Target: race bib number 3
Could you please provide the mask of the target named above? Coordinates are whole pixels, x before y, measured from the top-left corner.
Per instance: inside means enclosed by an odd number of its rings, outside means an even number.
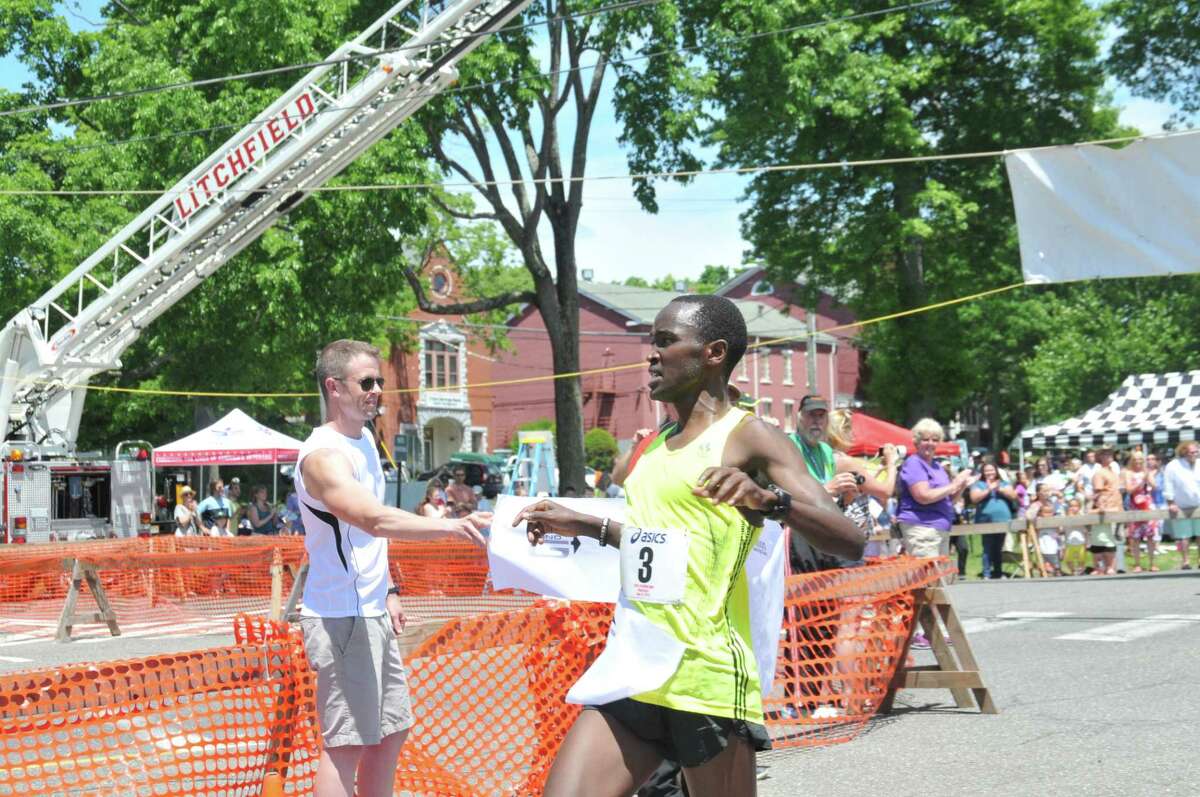
[[[622,593],[628,600],[662,604],[677,604],[683,601],[688,559],[689,533],[681,529],[641,529],[627,526],[623,530],[620,551]]]

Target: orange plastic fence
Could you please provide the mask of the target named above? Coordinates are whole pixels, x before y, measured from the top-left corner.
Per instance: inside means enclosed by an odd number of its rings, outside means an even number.
[[[0,795],[51,794],[258,795],[264,775],[277,774],[289,794],[310,794],[319,750],[313,681],[297,630],[258,619],[238,618],[234,646],[190,653],[0,677]],[[448,797],[537,794],[578,707],[564,703],[565,692],[602,649],[612,609],[611,605],[538,601],[517,609],[451,619],[407,657],[416,718],[395,779],[396,794]],[[828,744],[852,739],[879,707],[891,682],[912,618],[912,590],[932,584],[951,570],[946,560],[897,559],[852,569],[789,578],[775,692],[767,699],[768,726],[777,746]],[[497,600],[528,601],[524,596],[497,596]]]
[[[864,567],[792,576],[787,581],[783,622],[774,689],[763,703],[774,747],[813,746],[848,741],[858,734],[883,702],[905,646],[914,613],[913,590],[934,584],[954,570],[947,559],[914,559],[907,557],[878,561]]]
[[[124,661],[0,676],[0,739],[4,744],[0,763],[0,795],[204,795],[208,797],[258,796],[266,774],[281,755],[280,719],[302,715],[301,701],[311,701],[311,691],[299,679],[303,652],[287,635],[256,643]],[[316,743],[311,736],[304,740],[311,750]]]
[[[170,622],[191,619],[231,620],[238,613],[267,613],[271,603],[271,564],[277,551],[283,564],[282,589],[286,597],[305,555],[303,537],[210,538],[166,536],[138,539],[0,546],[0,632],[17,633],[32,637],[53,635],[69,587],[72,561],[78,559],[93,565],[120,624]],[[402,588],[409,610],[419,619],[444,619],[469,613],[510,608],[511,602],[489,600],[490,607],[481,603],[487,579],[487,553],[466,543],[390,543],[389,555],[393,581]],[[89,589],[82,590],[76,611],[93,613],[97,607]],[[107,628],[95,627],[90,633],[107,633]]]

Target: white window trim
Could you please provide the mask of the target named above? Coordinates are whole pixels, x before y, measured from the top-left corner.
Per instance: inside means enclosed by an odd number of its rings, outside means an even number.
[[[435,321],[421,328],[418,353],[419,375],[419,386],[422,391],[465,394],[467,381],[467,337],[455,327],[443,321]],[[456,367],[458,374],[458,385],[439,388],[426,384],[425,377],[426,341],[433,341],[457,348]]]
[[[758,413],[759,417],[772,417],[773,411],[773,402],[771,398],[767,397],[759,398],[758,407],[761,411]]]
[[[749,382],[748,368],[747,363],[747,357],[743,357],[740,362],[740,367],[739,374],[737,378],[737,381],[742,383]]]
[[[793,399],[785,399],[782,401],[784,414],[784,431],[789,434],[796,430],[794,428],[795,402]]]
[[[782,384],[788,386],[793,385],[793,350],[789,348],[781,350],[784,367],[783,379]]]
[[[771,384],[770,364],[771,348],[760,349],[761,355],[761,365],[760,384]]]

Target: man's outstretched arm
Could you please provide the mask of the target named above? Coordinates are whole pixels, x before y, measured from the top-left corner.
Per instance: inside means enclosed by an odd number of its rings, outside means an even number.
[[[301,473],[308,492],[327,507],[336,517],[375,536],[397,539],[418,540],[449,537],[469,541],[483,548],[485,541],[479,531],[490,523],[491,513],[474,513],[464,518],[426,518],[397,508],[385,506],[354,478],[350,462],[344,455],[333,449],[320,449],[308,455],[301,464]]]

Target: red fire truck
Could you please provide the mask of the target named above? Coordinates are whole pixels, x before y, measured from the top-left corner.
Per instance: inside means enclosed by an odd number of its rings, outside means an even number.
[[[153,496],[148,446],[122,443],[111,459],[79,456],[76,443],[89,382],[96,374],[121,368],[121,355],[150,324],[370,147],[458,79],[457,63],[526,6],[530,0],[400,0],[355,39],[345,43],[49,290],[0,328],[0,460],[3,464],[3,509],[0,526],[5,541],[26,542],[148,533]]]

